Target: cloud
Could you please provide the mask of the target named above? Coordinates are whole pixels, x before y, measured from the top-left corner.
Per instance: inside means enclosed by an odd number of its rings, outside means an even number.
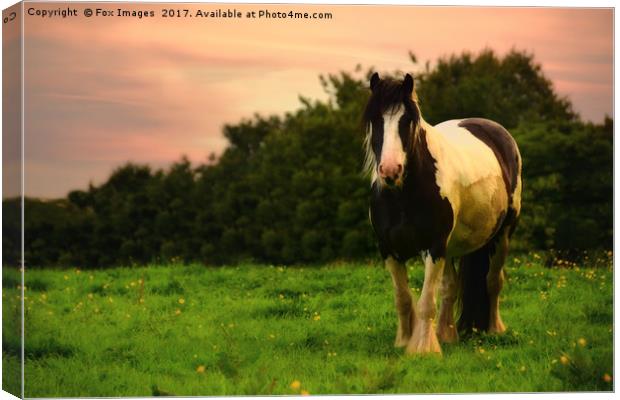
[[[277,9],[332,12],[334,20],[262,20],[140,19],[123,18],[97,19],[77,18],[72,20],[26,17],[26,138],[29,179],[28,194],[47,197],[64,195],[69,189],[84,188],[89,180],[102,181],[116,165],[131,160],[162,166],[186,154],[194,161],[201,162],[212,152],[221,152],[226,144],[220,130],[225,123],[234,123],[257,112],[281,114],[298,108],[298,95],[325,99],[317,75],[353,69],[357,64],[385,71],[399,70],[416,72],[407,55],[411,49],[422,62],[466,50],[476,52],[488,46],[503,54],[513,48],[531,50],[561,94],[568,95],[585,118],[598,120],[611,111],[611,83],[613,59],[611,10],[508,8],[395,7],[312,5],[234,5],[239,10]],[[183,7],[209,9],[225,7],[214,4]],[[153,5],[140,5],[140,9],[160,9]],[[103,8],[116,9],[115,5],[99,4]],[[88,5],[74,4],[80,11]]]

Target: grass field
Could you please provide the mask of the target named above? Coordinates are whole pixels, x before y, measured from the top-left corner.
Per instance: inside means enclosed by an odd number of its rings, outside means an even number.
[[[408,357],[392,346],[397,323],[389,274],[378,265],[345,264],[316,267],[283,267],[247,265],[225,268],[208,268],[197,266],[173,266],[90,271],[68,270],[29,270],[26,275],[26,334],[25,393],[26,397],[190,395],[416,393],[502,392],[612,390],[613,287],[611,266],[600,268],[543,268],[532,255],[512,259],[507,269],[508,278],[502,297],[502,316],[509,329],[503,336],[477,335],[454,345],[443,345],[443,356]],[[19,393],[19,340],[10,326],[19,313],[19,271],[3,269],[3,351],[4,389]],[[418,295],[424,274],[419,264],[410,265],[411,286]]]

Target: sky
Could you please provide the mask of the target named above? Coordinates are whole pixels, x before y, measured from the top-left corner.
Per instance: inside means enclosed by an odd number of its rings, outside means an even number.
[[[99,8],[116,12],[117,4],[69,4],[78,10],[77,18],[25,16],[25,133],[26,195],[47,198],[63,197],[69,191],[104,182],[113,169],[130,160],[162,168],[186,155],[195,163],[205,162],[210,153],[221,153],[227,144],[221,133],[223,125],[259,114],[279,114],[299,108],[298,96],[326,99],[318,78],[320,74],[354,70],[358,64],[385,72],[397,70],[415,73],[423,68],[425,62],[464,51],[476,52],[489,47],[501,55],[513,48],[532,52],[560,95],[567,96],[584,119],[600,123],[606,114],[612,116],[613,41],[613,10],[605,9],[382,6],[286,5],[171,5],[176,9],[212,11],[231,8],[241,12],[265,10],[278,11],[331,12],[332,20],[174,18],[161,18],[162,5],[123,5],[124,10],[155,11],[155,17],[83,17],[84,8]],[[66,8],[57,4],[29,4],[37,10]],[[415,53],[420,65],[412,65],[407,52]]]

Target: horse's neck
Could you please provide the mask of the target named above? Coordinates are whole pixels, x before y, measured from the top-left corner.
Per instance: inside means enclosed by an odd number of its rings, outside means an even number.
[[[450,145],[445,142],[444,135],[437,129],[432,125],[427,122],[421,117],[420,130],[424,130],[426,138],[426,143],[430,151],[433,148],[444,148]]]
[[[422,118],[420,118],[420,122],[415,133],[414,144],[411,156],[413,164],[417,170],[425,170],[433,167],[434,161],[432,158],[430,148],[432,146],[436,146],[438,141],[441,141],[439,132]]]

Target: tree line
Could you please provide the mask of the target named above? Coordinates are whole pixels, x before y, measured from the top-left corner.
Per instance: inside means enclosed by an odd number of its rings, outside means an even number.
[[[369,94],[367,79],[372,70],[357,69],[319,77],[329,99],[324,102],[301,97],[298,110],[279,116],[254,116],[222,128],[229,145],[219,157],[212,155],[205,164],[194,165],[183,157],[165,170],[132,163],[119,166],[103,184],[72,191],[65,198],[48,201],[32,198],[25,199],[25,258],[27,267],[76,266],[83,268],[170,262],[220,264],[247,261],[266,263],[319,263],[343,259],[365,259],[379,256],[368,220],[369,180],[362,173],[364,135],[359,118]],[[501,57],[490,49],[477,54],[465,53],[439,59],[432,67],[427,62],[415,79],[423,117],[433,124],[449,119],[477,116],[499,121],[515,136],[523,156],[523,213],[512,244],[518,249],[555,249],[576,253],[584,249],[612,248],[613,122],[609,117],[601,124],[586,123],[574,112],[568,99],[560,97],[531,54],[514,50]],[[19,199],[3,200],[3,249],[5,266],[19,263]]]

